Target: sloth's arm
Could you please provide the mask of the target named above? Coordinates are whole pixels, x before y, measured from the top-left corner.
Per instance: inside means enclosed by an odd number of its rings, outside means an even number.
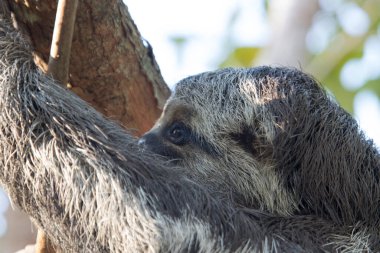
[[[222,250],[265,249],[295,252],[303,248],[320,249],[329,241],[328,234],[333,231],[333,226],[313,217],[283,218],[271,217],[252,210],[248,212],[239,210],[210,197],[204,189],[183,177],[180,168],[172,168],[159,159],[149,154],[140,152],[135,140],[117,125],[107,120],[76,96],[61,87],[38,70],[31,59],[31,50],[27,41],[0,17],[0,181],[6,188],[13,202],[19,206],[35,220],[64,252],[68,251],[89,252],[179,252],[189,250],[211,252]]]

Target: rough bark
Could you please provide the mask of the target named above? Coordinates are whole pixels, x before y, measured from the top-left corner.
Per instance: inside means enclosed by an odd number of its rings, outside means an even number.
[[[119,122],[127,128],[136,129],[137,136],[149,129],[159,115],[162,107],[170,92],[161,76],[150,47],[145,46],[137,29],[130,16],[126,7],[121,0],[101,0],[97,1],[85,0],[79,2],[74,34],[70,64],[70,82],[72,90],[105,115]],[[28,33],[39,58],[46,63],[49,57],[50,45],[56,11],[57,1],[38,0],[8,0],[18,22]]]

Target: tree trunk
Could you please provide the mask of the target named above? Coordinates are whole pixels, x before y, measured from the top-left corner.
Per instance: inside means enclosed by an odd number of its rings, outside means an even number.
[[[138,136],[150,128],[161,112],[162,107],[170,93],[161,75],[151,50],[150,46],[145,46],[137,29],[130,16],[126,7],[121,0],[102,0],[96,1],[84,0],[79,2],[73,40],[70,64],[70,86],[72,90],[88,102],[99,111],[130,129],[135,129]],[[22,1],[8,0],[18,22],[26,31],[32,40],[38,59],[42,60],[41,67],[48,61],[57,3],[57,1],[39,0],[26,0]]]

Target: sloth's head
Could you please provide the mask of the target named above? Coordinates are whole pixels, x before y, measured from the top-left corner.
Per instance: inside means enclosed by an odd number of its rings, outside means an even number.
[[[331,103],[323,91],[312,78],[295,69],[261,67],[250,69],[225,69],[189,77],[179,82],[173,94],[166,104],[162,115],[153,128],[143,136],[140,142],[147,148],[166,157],[186,170],[189,177],[207,187],[214,193],[223,198],[229,198],[239,205],[259,208],[282,214],[292,213],[298,208],[299,198],[292,185],[292,180],[298,180],[293,175],[295,168],[291,168],[296,158],[294,149],[301,148],[300,140],[295,135],[305,135],[304,128],[310,128],[306,115],[315,109]]]

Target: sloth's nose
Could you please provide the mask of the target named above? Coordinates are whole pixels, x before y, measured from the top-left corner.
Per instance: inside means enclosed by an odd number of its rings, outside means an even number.
[[[145,146],[146,141],[144,137],[145,136],[141,137],[138,141],[138,146],[143,147]]]
[[[144,152],[145,150],[146,152],[147,146],[147,142],[145,136],[145,135],[141,137],[140,138],[138,141],[138,146],[139,150]]]
[[[150,132],[145,133],[143,136],[142,135],[138,141],[138,145],[141,150],[143,150],[150,149],[151,147],[159,144],[159,140],[156,134],[155,133],[150,131]]]

